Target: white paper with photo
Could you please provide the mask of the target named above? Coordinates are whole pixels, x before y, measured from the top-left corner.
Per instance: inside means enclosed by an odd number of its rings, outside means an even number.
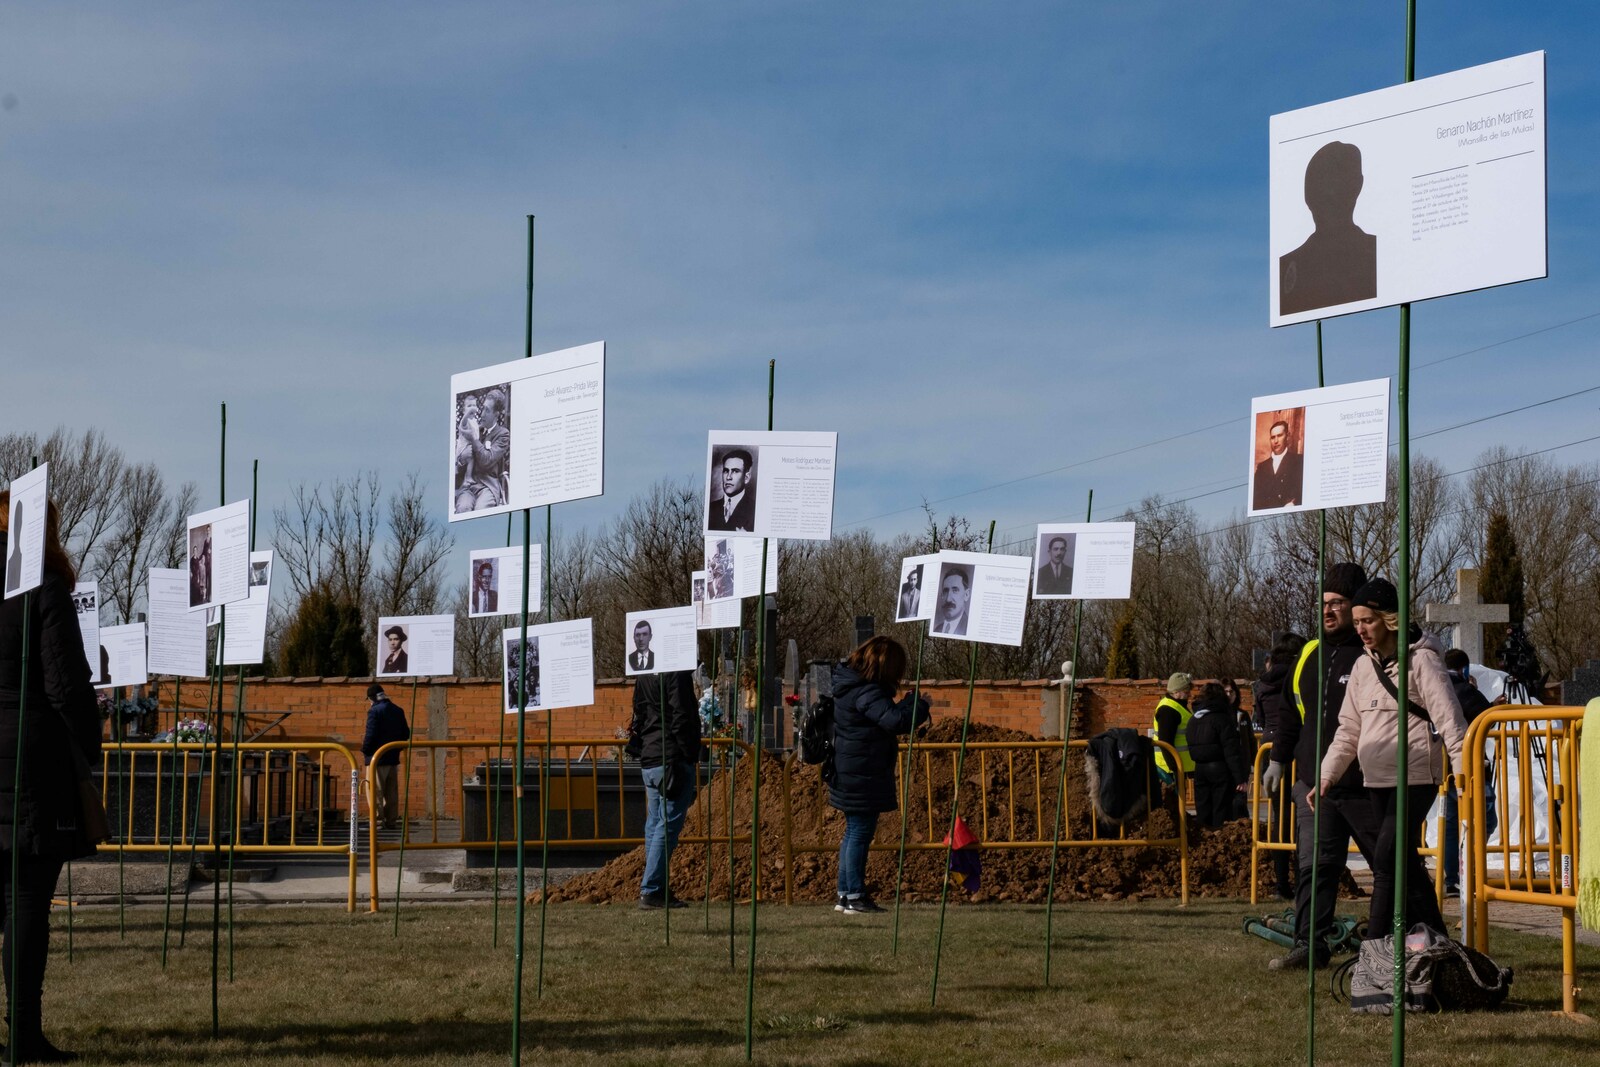
[[[89,668],[94,682],[99,683],[101,671],[99,652],[99,597],[97,580],[77,582],[72,593],[75,611]]]
[[[254,665],[263,663],[270,601],[273,554],[269,549],[250,553],[249,594],[245,600],[229,605],[226,610],[226,623],[223,635],[222,664],[230,666]]]
[[[378,622],[378,670],[374,673],[380,677],[440,675],[453,675],[454,633],[455,615],[442,614],[401,617],[381,617]]]
[[[148,650],[145,666],[150,673],[189,677],[207,676],[207,639],[204,613],[189,610],[189,574],[182,568],[151,568],[148,577]]]
[[[48,495],[48,463],[44,463],[10,482],[10,503],[6,557],[4,561],[4,598],[10,598],[37,588],[42,582]]]
[[[689,606],[630,612],[626,613],[624,627],[625,675],[694,671],[698,661],[698,642],[694,606]]]
[[[196,611],[246,599],[249,591],[249,550],[250,500],[246,498],[237,502],[187,517],[188,610]]]
[[[704,558],[708,598],[713,602],[761,596],[763,590],[761,579],[763,547],[762,540],[716,534],[707,537]],[[777,593],[778,584],[778,545],[768,544],[766,550],[766,579],[764,591],[769,595]]]
[[[144,622],[100,628],[100,643],[108,675],[96,684],[95,688],[143,685],[148,681],[146,662],[146,628]]]
[[[590,705],[594,704],[594,669],[592,619],[584,619],[528,626],[529,654],[526,661],[530,677],[527,699],[527,711]],[[503,706],[507,713],[516,713],[518,682],[516,667],[521,636],[521,627],[502,630]]]
[[[741,601],[735,598],[714,601],[710,600],[707,592],[709,581],[705,570],[691,572],[691,602],[696,612],[697,629],[720,629],[737,628],[741,621]]]
[[[942,551],[937,557],[937,581],[933,588],[935,607],[929,630],[930,635],[949,639],[1018,646],[1022,640],[1033,560],[1027,556],[992,555],[978,552]]]
[[[468,591],[468,616],[475,618],[522,613],[522,546],[473,550],[469,556]],[[529,545],[529,562],[528,610],[531,616],[541,611],[542,545]]]
[[[937,553],[906,557],[902,561],[896,596],[895,622],[926,621],[933,617],[935,597],[932,591],[932,583],[936,582],[938,570],[937,563]]]
[[[1039,600],[1067,600],[1127,599],[1131,593],[1131,577],[1134,553],[1135,524],[1130,522],[1064,523],[1040,524],[1036,530],[1033,598]]]
[[[1270,117],[1269,315],[1273,327],[1547,276],[1545,53],[1536,52]]]
[[[451,496],[446,511],[451,522],[601,495],[603,491],[605,342],[595,342],[450,376],[449,467],[446,482]]]
[[[1281,513],[1382,502],[1386,497],[1390,392],[1390,380],[1386,378],[1253,398],[1251,406],[1253,432],[1250,447],[1247,497],[1249,515]],[[1301,487],[1297,502],[1278,505],[1262,489],[1274,479],[1269,458],[1257,459],[1270,450],[1259,447],[1257,441],[1263,431],[1270,436],[1276,426],[1297,423],[1304,428],[1295,435],[1303,439],[1303,444],[1291,441],[1285,462],[1298,470]],[[1303,454],[1296,458],[1294,448],[1303,447]]]
[[[836,463],[837,433],[782,431],[712,431],[708,434],[707,475],[703,528],[709,536],[761,537],[830,540]]]

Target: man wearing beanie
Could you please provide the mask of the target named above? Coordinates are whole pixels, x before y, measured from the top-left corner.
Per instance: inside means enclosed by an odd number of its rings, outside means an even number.
[[[1192,678],[1188,673],[1178,672],[1168,677],[1167,693],[1157,705],[1153,724],[1157,740],[1173,746],[1185,774],[1190,776],[1196,767],[1188,751],[1187,729],[1192,715],[1189,705],[1192,688]],[[1158,747],[1155,756],[1159,776],[1165,785],[1175,784],[1176,776],[1164,751]]]
[[[1304,968],[1313,953],[1317,967],[1327,964],[1329,955],[1324,939],[1332,924],[1339,883],[1347,865],[1348,844],[1352,838],[1370,865],[1380,821],[1363,783],[1359,765],[1353,764],[1320,802],[1320,840],[1313,840],[1313,812],[1304,799],[1316,784],[1315,772],[1338,727],[1339,713],[1351,671],[1365,652],[1352,620],[1352,597],[1368,581],[1362,567],[1351,562],[1330,566],[1324,580],[1321,645],[1323,670],[1318,673],[1318,640],[1307,643],[1291,675],[1291,686],[1298,713],[1282,716],[1263,783],[1270,793],[1279,788],[1291,761],[1296,767],[1293,795],[1296,815],[1297,875],[1295,890],[1295,944],[1289,953],[1268,962],[1273,970]],[[1313,865],[1316,873],[1317,896],[1311,899]],[[1317,715],[1323,723],[1318,750]]]

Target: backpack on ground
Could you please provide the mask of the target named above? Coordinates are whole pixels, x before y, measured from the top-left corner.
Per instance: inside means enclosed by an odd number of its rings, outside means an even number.
[[[1496,1007],[1505,999],[1513,978],[1511,969],[1500,967],[1484,954],[1454,941],[1424,924],[1415,925],[1406,938],[1403,1002],[1407,1011],[1481,1010]],[[1362,942],[1357,956],[1349,963],[1349,1003],[1353,1012],[1391,1014],[1393,1003],[1394,954],[1392,934]]]
[[[807,764],[823,766],[824,781],[831,778],[834,750],[834,703],[831,695],[821,695],[807,708],[802,712],[798,726],[798,747],[800,758]]]

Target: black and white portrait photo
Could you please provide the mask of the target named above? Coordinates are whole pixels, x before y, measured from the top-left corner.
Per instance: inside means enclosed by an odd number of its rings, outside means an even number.
[[[1355,145],[1337,140],[1321,146],[1310,158],[1304,175],[1304,197],[1315,229],[1299,247],[1279,257],[1279,314],[1288,315],[1377,297],[1377,238],[1361,229],[1354,221],[1355,207],[1364,185],[1361,150]]]
[[[734,558],[727,539],[718,539],[714,544],[712,553],[707,560],[707,579],[711,599],[717,600],[728,599],[734,595],[734,581],[735,573]]]
[[[1305,407],[1257,413],[1255,417],[1255,434],[1253,454],[1256,460],[1252,474],[1251,500],[1253,511],[1268,510],[1303,504],[1304,500],[1304,439]]]
[[[409,658],[406,646],[410,636],[405,627],[397,624],[390,626],[383,631],[384,644],[380,651],[383,658],[380,674],[404,674],[408,672]]]
[[[1073,576],[1073,562],[1077,535],[1073,533],[1046,533],[1039,536],[1035,560],[1036,566],[1034,587],[1036,595],[1047,596],[1064,596],[1072,594]]]
[[[633,650],[628,654],[628,665],[631,670],[637,672],[653,672],[655,665],[655,654],[651,647],[653,631],[649,621],[640,620],[632,629]]]
[[[212,598],[213,557],[212,550],[212,529],[210,523],[193,527],[188,531],[189,577],[189,602],[192,609],[208,603]]]
[[[913,563],[908,565],[901,582],[897,602],[896,621],[905,621],[918,618],[921,606],[923,576],[925,565],[921,563]]]
[[[472,569],[469,609],[471,615],[498,614],[499,559],[490,556],[473,562]]]
[[[709,480],[707,530],[754,533],[756,518],[756,491],[755,450],[752,446],[718,446],[712,449],[712,467]]]
[[[250,563],[249,580],[250,589],[265,587],[269,584],[271,560],[257,560]]]
[[[512,712],[519,710],[518,695],[523,676],[517,662],[521,660],[526,673],[525,707],[532,708],[540,705],[540,658],[539,637],[528,637],[526,657],[519,655],[523,644],[520,638],[509,638],[505,644],[505,680],[506,710]]]
[[[510,382],[457,393],[453,402],[454,445],[454,477],[453,514],[460,515],[501,507],[508,500],[510,468]]]
[[[933,633],[962,636],[966,635],[969,622],[974,571],[972,565],[946,562],[941,565],[938,585],[936,591],[937,598],[933,620]]]

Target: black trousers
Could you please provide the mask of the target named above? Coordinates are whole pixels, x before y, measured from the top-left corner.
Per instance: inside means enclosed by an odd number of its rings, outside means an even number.
[[[1408,786],[1406,819],[1404,827],[1407,883],[1405,929],[1422,922],[1442,933],[1447,929],[1433,890],[1433,884],[1416,850],[1422,839],[1422,824],[1437,794],[1437,785],[1426,784]],[[1376,855],[1372,857],[1373,887],[1367,935],[1370,940],[1392,933],[1394,914],[1395,849],[1401,830],[1396,818],[1397,788],[1375,788],[1369,790],[1380,820]]]
[[[41,1001],[49,947],[49,915],[52,897],[63,865],[61,860],[22,856],[17,883],[12,884],[12,858],[9,851],[0,851],[0,902],[4,907],[4,940],[0,958],[8,994],[15,992],[16,1014],[10,1023],[10,1041],[25,1046],[41,1035],[42,1016]]]
[[[1201,824],[1210,828],[1218,828],[1233,817],[1233,798],[1238,795],[1225,763],[1197,763],[1192,776],[1196,808],[1196,817]]]

